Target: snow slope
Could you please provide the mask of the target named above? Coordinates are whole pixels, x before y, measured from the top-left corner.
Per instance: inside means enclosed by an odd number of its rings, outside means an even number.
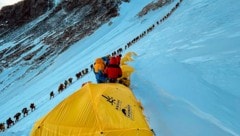
[[[136,96],[142,103],[144,107],[144,112],[151,128],[153,128],[157,136],[201,136],[205,135],[212,136],[240,136],[240,109],[239,105],[240,101],[239,85],[240,77],[240,47],[238,44],[240,41],[240,24],[239,11],[240,1],[223,1],[217,0],[213,1],[205,0],[184,0],[174,13],[162,23],[156,26],[153,30],[124,52],[133,51],[139,55],[134,57],[134,61],[130,63],[136,70],[132,76],[131,88]],[[90,66],[96,58],[109,54],[121,47],[123,48],[126,44],[165,16],[175,5],[179,1],[175,1],[171,4],[162,8],[151,12],[142,18],[137,18],[136,14],[152,0],[132,0],[131,3],[124,3],[121,7],[120,16],[111,20],[113,24],[103,26],[92,35],[78,42],[72,46],[65,52],[56,58],[53,64],[44,71],[33,78],[30,76],[40,72],[36,70],[31,71],[28,76],[22,78],[19,82],[15,82],[6,90],[0,93],[0,122],[4,122],[8,117],[12,117],[24,107],[28,107],[31,102],[35,103],[37,107],[36,111],[32,112],[26,117],[23,118],[13,126],[0,135],[13,136],[24,136],[29,135],[34,122],[47,113],[65,98],[80,88],[81,84],[87,81],[91,81],[96,82],[92,72],[81,79],[76,80],[75,75],[77,72]],[[70,77],[74,77],[74,83],[61,93],[57,94],[57,89],[58,85]],[[49,94],[52,89],[57,95],[54,99],[49,100]],[[8,77],[7,72],[12,70],[8,69],[3,72]],[[18,69],[24,69],[20,65]]]

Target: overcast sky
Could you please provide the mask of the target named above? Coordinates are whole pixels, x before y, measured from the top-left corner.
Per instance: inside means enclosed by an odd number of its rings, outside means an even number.
[[[10,5],[11,5],[20,1],[22,0],[0,0],[0,10],[3,6]]]

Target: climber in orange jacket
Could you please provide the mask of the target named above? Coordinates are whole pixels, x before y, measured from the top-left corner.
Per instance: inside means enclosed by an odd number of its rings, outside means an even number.
[[[97,82],[98,83],[103,83],[107,81],[105,80],[107,80],[105,75],[104,74],[105,64],[102,58],[97,58],[95,61],[93,68],[95,70],[93,70],[95,74]]]

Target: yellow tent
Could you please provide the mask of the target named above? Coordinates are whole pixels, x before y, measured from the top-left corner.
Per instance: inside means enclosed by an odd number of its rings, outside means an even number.
[[[141,106],[134,96],[130,89],[120,84],[115,83],[97,84],[88,83],[79,90],[67,98],[58,105],[49,113],[44,117],[34,124],[31,134],[33,136],[152,136],[153,134],[148,125],[142,112]]]
[[[130,78],[131,74],[134,72],[134,68],[128,65],[122,65],[120,66],[122,70],[122,77],[125,78]]]
[[[130,77],[133,72],[134,72],[134,68],[128,65],[121,65],[122,73],[122,75],[119,79],[118,77],[118,82],[128,87],[130,86]]]
[[[118,77],[118,82],[128,87],[130,86],[130,77],[133,72],[134,72],[134,68],[126,64],[126,62],[131,61],[133,61],[132,57],[133,55],[136,56],[137,54],[133,52],[128,52],[128,54],[127,52],[121,60],[120,66],[122,70],[122,75],[119,79]]]
[[[134,52],[129,52],[125,54],[123,58],[121,58],[121,62],[120,63],[121,65],[125,65],[127,63],[125,62],[132,61],[133,61],[132,56],[136,56],[137,54]]]

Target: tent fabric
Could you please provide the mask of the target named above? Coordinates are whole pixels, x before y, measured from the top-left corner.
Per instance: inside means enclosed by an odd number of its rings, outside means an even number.
[[[118,77],[118,82],[128,87],[129,87],[131,83],[129,82],[131,82],[130,79],[131,74],[134,72],[134,68],[128,65],[121,65],[122,73],[122,75],[119,79]]]
[[[129,88],[117,83],[107,83],[99,84],[87,83],[87,84],[70,96],[64,100],[51,111],[44,117],[35,123],[34,127],[32,129],[31,136],[152,136],[153,134],[149,127],[144,115],[140,104],[136,99],[132,92]]]
[[[134,68],[128,65],[122,65],[120,66],[122,70],[122,78],[130,78],[131,74],[134,72]]]
[[[134,52],[129,52],[125,54],[124,57],[121,58],[120,64],[122,65],[126,65],[126,62],[133,61],[133,60],[132,56],[136,56],[138,55]]]
[[[130,78],[131,74],[134,72],[134,68],[126,64],[128,63],[126,62],[133,61],[133,57],[132,59],[133,54],[135,57],[137,54],[133,52],[128,52],[128,54],[127,52],[121,60],[120,66],[122,70],[122,75],[119,79],[118,77],[118,82],[128,87],[130,86],[130,81],[131,83]]]

